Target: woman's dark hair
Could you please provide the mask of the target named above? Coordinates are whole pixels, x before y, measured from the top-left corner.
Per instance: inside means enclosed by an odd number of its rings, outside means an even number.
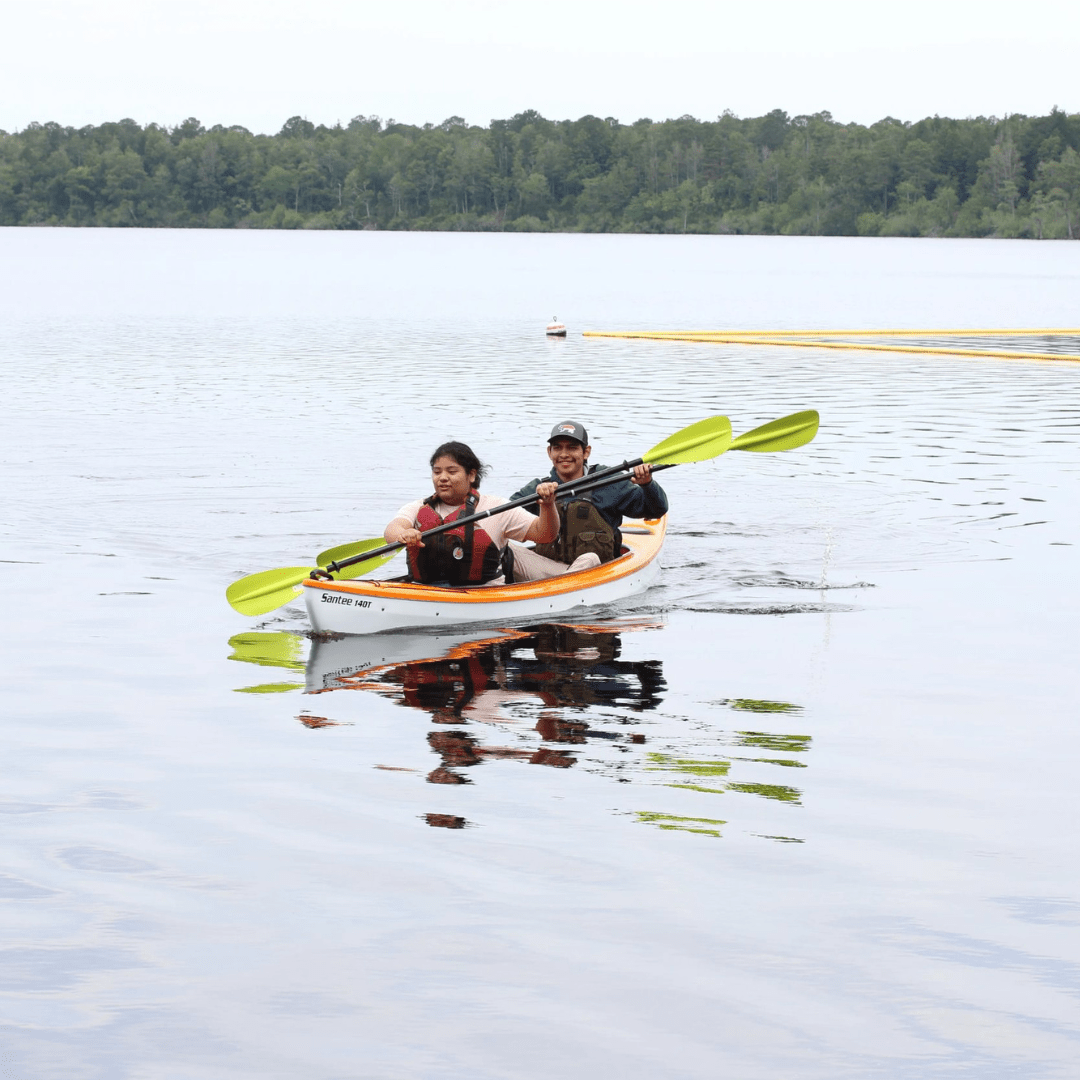
[[[432,467],[440,457],[449,456],[467,472],[476,471],[476,478],[472,486],[479,490],[481,481],[488,471],[488,467],[483,464],[469,446],[459,441],[448,441],[439,446],[431,456],[430,463]]]

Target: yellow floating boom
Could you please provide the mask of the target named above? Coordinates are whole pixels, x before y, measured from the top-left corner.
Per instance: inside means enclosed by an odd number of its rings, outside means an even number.
[[[583,336],[615,336],[676,337],[710,335],[723,335],[727,337],[767,337],[772,338],[786,336],[813,337],[867,336],[876,337],[929,337],[952,336],[994,337],[1047,336],[1067,336],[1080,337],[1080,328],[1065,328],[1037,329],[1027,328],[1023,329],[865,329],[831,330],[815,329],[793,330],[704,330],[682,331],[585,331]]]
[[[991,358],[1061,361],[1080,361],[1080,353],[1054,353],[999,349],[967,349],[926,345],[891,344],[883,338],[917,338],[962,337],[990,338],[1039,337],[1080,339],[1080,328],[1026,329],[950,329],[928,330],[895,329],[883,330],[783,330],[761,331],[740,330],[714,331],[585,331],[584,336],[683,341],[706,343],[747,344],[786,347],[818,348],[935,355],[952,355]],[[832,340],[853,337],[868,339],[861,342]]]

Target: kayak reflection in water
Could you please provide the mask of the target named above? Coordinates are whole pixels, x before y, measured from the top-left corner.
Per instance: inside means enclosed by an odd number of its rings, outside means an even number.
[[[560,526],[554,498],[556,483],[550,482],[536,487],[539,503],[538,517],[521,506],[423,540],[423,531],[505,504],[506,498],[478,493],[486,468],[467,444],[451,440],[436,448],[430,459],[434,495],[403,505],[383,533],[388,544],[405,543],[410,580],[431,584],[457,586],[504,583],[503,555],[508,539],[546,543],[555,539]]]
[[[616,627],[549,625],[518,631],[500,631],[453,645],[439,657],[380,664],[362,660],[349,672],[347,650],[357,639],[315,644],[309,664],[308,690],[351,688],[378,692],[429,714],[438,728],[427,735],[428,744],[442,761],[426,778],[432,783],[459,784],[471,782],[462,772],[490,758],[508,758],[565,769],[576,763],[575,753],[563,747],[584,744],[593,739],[644,742],[642,735],[624,731],[635,723],[630,715],[657,708],[666,687],[660,661],[621,661],[621,631],[646,627],[621,624]],[[490,746],[461,726],[478,723],[516,728],[531,746]],[[624,713],[609,723],[625,730],[606,730],[591,727],[586,716],[591,707],[617,708]],[[420,649],[433,643],[429,635],[416,635],[415,642]],[[531,721],[532,735],[526,736],[520,726]],[[561,746],[535,746],[537,738]]]

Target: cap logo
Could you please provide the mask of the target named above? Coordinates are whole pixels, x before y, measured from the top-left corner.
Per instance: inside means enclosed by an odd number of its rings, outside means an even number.
[[[571,424],[560,424],[558,431],[572,433],[575,431],[575,425]]]

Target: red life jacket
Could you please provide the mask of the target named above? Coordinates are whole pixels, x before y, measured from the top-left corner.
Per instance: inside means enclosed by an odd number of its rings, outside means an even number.
[[[485,583],[500,574],[501,551],[487,532],[474,521],[424,540],[422,548],[408,548],[407,555],[410,579],[424,583],[457,586]],[[470,491],[463,505],[443,519],[433,508],[439,500],[436,494],[425,500],[416,516],[415,527],[422,532],[475,513],[480,494],[475,489]]]

